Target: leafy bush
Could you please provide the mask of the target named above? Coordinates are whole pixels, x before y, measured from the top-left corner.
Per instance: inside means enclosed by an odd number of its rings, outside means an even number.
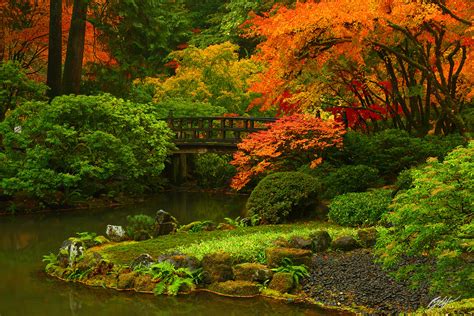
[[[151,217],[147,215],[141,214],[137,214],[139,215],[127,216],[128,226],[127,224],[126,231],[128,236],[135,240],[143,240],[147,239],[152,238],[153,233],[155,226],[155,220]]]
[[[387,214],[386,220],[393,226],[382,231],[381,235],[376,244],[376,251],[385,267],[396,267],[396,276],[408,278],[415,283],[429,279],[432,291],[446,295],[463,296],[467,297],[474,292],[474,284],[472,280],[472,253],[474,249],[473,236],[474,228],[473,219],[474,191],[474,141],[471,141],[466,149],[461,147],[448,154],[443,163],[433,158],[425,166],[412,170],[413,185],[407,190],[399,192],[395,197],[391,207],[392,212]],[[432,266],[425,264],[420,264],[420,258],[433,262]],[[404,265],[397,265],[401,262],[409,262]]]
[[[377,224],[383,215],[388,211],[388,207],[391,201],[391,191],[383,189],[373,190],[374,191],[355,193],[349,193],[337,196],[331,201],[328,214],[330,219],[336,223],[345,226],[374,225]]]
[[[208,153],[204,154],[196,155],[195,162],[195,175],[197,179],[199,185],[206,188],[215,188],[227,186],[231,179],[234,175],[236,171],[235,167],[229,163],[232,158],[230,155],[221,155],[213,153]]]
[[[429,157],[437,157],[441,159],[451,150],[456,147],[465,143],[464,138],[458,135],[452,135],[444,137],[436,136],[428,136],[421,138],[410,136],[408,132],[402,130],[393,129],[380,132],[373,135],[368,135],[355,132],[348,132],[344,138],[344,146],[342,152],[335,152],[328,159],[339,164],[351,164],[356,165],[363,164],[378,169],[381,175],[388,178],[393,178],[400,172],[425,161]]]
[[[397,180],[395,184],[397,191],[397,192],[401,190],[405,190],[409,189],[412,185],[413,183],[413,179],[411,174],[412,172],[411,168],[406,170],[404,170],[398,175]]]
[[[369,188],[383,184],[383,179],[379,178],[379,173],[377,169],[364,165],[348,165],[340,167],[326,176],[321,178],[325,191],[325,197],[334,197],[334,196],[350,192],[361,192],[365,191]]]
[[[7,166],[2,167],[2,172],[8,173],[1,179],[0,186],[8,194],[24,192],[51,205],[67,203],[76,197],[83,198],[105,194],[112,196],[120,192],[135,192],[152,191],[161,183],[160,174],[163,169],[166,156],[173,146],[171,142],[172,134],[165,122],[159,121],[150,106],[140,105],[114,98],[109,95],[99,96],[64,96],[56,98],[50,103],[42,102],[28,102],[19,107],[0,124],[0,137],[4,146]]]
[[[320,189],[319,183],[317,179],[308,175],[298,172],[279,172],[268,175],[260,181],[256,187],[252,192],[247,202],[247,208],[250,216],[259,215],[263,223],[278,223],[282,222],[291,216],[300,215],[309,207],[315,203]]]
[[[7,61],[5,62],[0,62],[0,122],[4,119],[7,112],[15,109],[21,103],[28,100],[43,100],[46,98],[45,93],[47,89],[45,85],[29,79],[21,68],[20,65],[11,61]]]

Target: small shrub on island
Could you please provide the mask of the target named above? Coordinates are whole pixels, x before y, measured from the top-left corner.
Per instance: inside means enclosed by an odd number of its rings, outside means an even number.
[[[368,226],[377,224],[381,219],[384,214],[388,212],[388,207],[391,201],[391,191],[384,189],[379,189],[371,191],[356,193],[349,193],[337,196],[331,202],[328,215],[331,220],[336,223],[345,226],[357,226],[366,225]]]
[[[127,217],[128,224],[126,228],[127,235],[131,238],[135,240],[144,240],[152,238],[153,233],[155,228],[155,221],[152,217],[142,214],[138,214],[140,215],[128,216]]]
[[[269,175],[262,179],[252,192],[247,203],[247,208],[250,216],[258,215],[263,223],[271,224],[280,223],[292,217],[296,217],[300,216],[309,208],[316,203],[320,186],[319,181],[315,178],[300,172],[277,172]]]

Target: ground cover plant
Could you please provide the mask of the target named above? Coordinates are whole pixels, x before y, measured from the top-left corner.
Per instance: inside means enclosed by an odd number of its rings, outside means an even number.
[[[96,250],[107,259],[120,264],[127,264],[140,255],[146,252],[155,258],[164,253],[176,251],[202,259],[205,255],[220,252],[224,252],[228,253],[238,261],[256,262],[258,257],[267,248],[273,245],[272,242],[279,238],[289,239],[294,236],[307,237],[316,231],[322,229],[327,230],[333,238],[340,235],[350,235],[355,233],[354,228],[346,228],[336,225],[323,222],[311,222],[307,223],[272,225],[267,225],[251,227],[243,227],[235,230],[225,231],[204,231],[193,233],[179,232],[173,235],[167,235],[157,238],[139,242],[125,242],[118,244],[112,244],[101,247]]]

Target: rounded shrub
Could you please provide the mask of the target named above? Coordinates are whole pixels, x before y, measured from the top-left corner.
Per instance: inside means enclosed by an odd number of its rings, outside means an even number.
[[[349,193],[337,196],[332,200],[329,209],[329,218],[336,223],[345,226],[359,226],[364,225],[368,226],[377,224],[385,213],[387,213],[389,205],[391,201],[391,191],[383,189],[373,190],[373,191],[354,193]]]
[[[378,169],[364,165],[347,165],[339,168],[322,178],[322,181],[325,187],[325,197],[331,198],[338,195],[350,192],[361,192],[365,191],[369,188],[383,184],[383,180],[379,175]]]
[[[296,217],[303,214],[305,210],[316,202],[320,188],[319,181],[315,178],[300,172],[279,172],[268,175],[261,180],[252,192],[247,202],[247,208],[249,212],[249,216],[259,215],[262,221],[267,224],[280,223],[291,217]]]

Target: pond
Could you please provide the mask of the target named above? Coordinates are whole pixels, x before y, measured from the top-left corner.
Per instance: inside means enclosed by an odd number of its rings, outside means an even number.
[[[225,217],[235,218],[244,212],[246,196],[203,193],[179,192],[166,192],[140,203],[113,208],[106,208],[5,217],[0,217],[0,316],[21,315],[112,315],[116,316],[125,315],[258,315],[337,315],[310,306],[287,304],[263,298],[247,299],[234,299],[203,293],[173,297],[126,293],[98,288],[90,288],[76,284],[62,282],[48,277],[43,271],[42,256],[51,252],[56,253],[62,241],[78,232],[87,231],[103,234],[107,224],[125,224],[127,215],[136,214],[154,215],[157,209],[163,209],[175,215],[181,224],[185,224],[196,220],[209,219],[222,222]]]

